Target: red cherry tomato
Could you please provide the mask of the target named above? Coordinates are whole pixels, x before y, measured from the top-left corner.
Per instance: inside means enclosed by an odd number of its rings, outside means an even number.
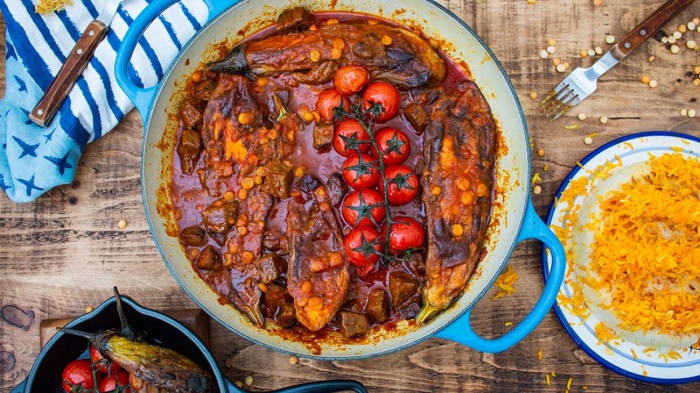
[[[397,89],[392,85],[386,82],[380,81],[371,83],[367,86],[363,93],[363,106],[365,110],[369,110],[373,103],[379,104],[381,107],[381,112],[374,118],[378,122],[384,122],[395,116],[398,112],[400,99],[400,95]]]
[[[342,204],[342,213],[343,217],[348,224],[352,226],[373,226],[372,217],[378,226],[386,216],[386,209],[383,203],[384,202],[383,195],[373,189],[361,189],[353,191],[347,195]]]
[[[64,390],[68,393],[72,392],[72,387],[77,386],[81,386],[86,389],[93,389],[97,383],[93,377],[92,369],[90,360],[86,359],[78,359],[67,364],[62,373],[62,383]]]
[[[344,243],[346,254],[350,262],[360,268],[358,273],[363,274],[367,274],[372,270],[371,265],[377,262],[383,250],[383,244],[380,239],[380,234],[374,227],[366,226],[362,226],[353,229],[345,236]]]
[[[348,157],[342,167],[342,175],[346,183],[350,186],[356,189],[361,188],[368,188],[376,186],[382,176],[372,156],[365,153],[361,153],[359,154]]]
[[[366,85],[369,80],[369,72],[363,66],[357,65],[346,65],[348,66],[343,66],[338,69],[334,77],[333,82],[336,89],[344,95],[351,95],[358,92]]]
[[[131,393],[131,390],[129,386],[130,380],[129,373],[123,370],[120,370],[112,372],[99,383],[98,389],[100,393],[118,392],[121,393]]]
[[[383,128],[376,133],[375,140],[381,152],[383,152],[383,160],[385,165],[399,164],[405,161],[408,157],[410,153],[410,145],[409,140],[406,134],[394,128]],[[373,153],[377,158],[379,155],[373,147]]]
[[[350,101],[336,89],[327,89],[319,94],[315,106],[315,108],[319,113],[322,119],[326,121],[330,121],[334,120],[334,108],[341,107],[347,112],[350,110]]]
[[[388,184],[387,195],[390,205],[395,206],[406,204],[415,198],[418,192],[419,186],[419,180],[417,175],[409,168],[403,165],[392,165],[385,168],[385,174]],[[382,194],[384,191],[383,182],[379,181],[379,190]]]
[[[116,371],[121,369],[120,365],[116,363],[110,362],[102,356],[102,354],[93,346],[91,346],[89,352],[91,361],[97,371],[106,374],[109,370],[107,365],[109,364],[112,371]]]
[[[393,219],[390,231],[389,238],[389,251],[393,254],[400,254],[410,249],[414,249],[422,247],[425,241],[425,233],[422,225],[412,218],[406,217],[397,217]],[[386,236],[386,223],[382,227],[382,236]]]
[[[334,131],[333,146],[336,152],[341,155],[346,157],[357,153],[358,149],[361,152],[367,152],[371,145],[371,140],[369,135],[360,122],[354,119],[345,119],[336,124]]]

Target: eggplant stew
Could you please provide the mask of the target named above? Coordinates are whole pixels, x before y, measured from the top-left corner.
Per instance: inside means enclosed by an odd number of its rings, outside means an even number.
[[[170,190],[182,246],[199,276],[219,295],[221,303],[233,305],[261,328],[271,321],[285,329],[309,332],[339,331],[345,338],[366,336],[367,332],[405,319],[425,323],[459,297],[483,254],[493,197],[497,131],[489,106],[464,65],[459,65],[439,50],[440,43],[408,28],[370,16],[348,13],[310,13],[301,7],[283,11],[274,25],[235,46],[219,61],[201,66],[188,80],[179,107],[179,123]]]

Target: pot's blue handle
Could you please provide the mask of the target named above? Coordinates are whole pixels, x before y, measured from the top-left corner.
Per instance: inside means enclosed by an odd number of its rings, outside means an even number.
[[[289,387],[269,392],[267,393],[329,393],[349,391],[353,391],[357,393],[368,393],[368,392],[364,385],[356,381],[350,380],[331,380],[302,384]],[[228,393],[243,393],[244,391],[235,386],[232,382],[226,380],[228,391]]]
[[[563,281],[565,269],[565,253],[561,242],[539,217],[529,200],[523,225],[517,240],[518,243],[527,239],[537,239],[543,242],[550,250],[552,257],[552,266],[542,294],[531,312],[515,327],[511,331],[496,339],[485,339],[477,335],[473,330],[470,323],[471,308],[458,319],[439,332],[435,336],[452,340],[482,352],[493,353],[501,352],[515,345],[536,328],[538,324],[542,321],[552,306]]]
[[[127,73],[129,62],[132,56],[136,46],[143,33],[154,20],[163,12],[172,5],[181,0],[155,0],[142,11],[130,26],[123,39],[117,52],[115,64],[115,76],[119,85],[131,101],[132,101],[144,120],[150,110],[155,95],[161,82],[159,82],[154,86],[145,88],[134,85],[129,78]],[[203,0],[209,10],[208,21],[219,15],[228,8],[240,0]]]
[[[25,380],[14,388],[12,389],[10,393],[22,393],[24,392],[27,381],[26,378]]]

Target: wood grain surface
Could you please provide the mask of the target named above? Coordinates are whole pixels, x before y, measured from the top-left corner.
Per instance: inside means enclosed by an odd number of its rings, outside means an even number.
[[[149,233],[141,203],[139,169],[142,128],[140,115],[132,111],[114,131],[86,147],[73,184],[53,189],[33,203],[19,205],[0,195],[0,391],[7,392],[26,377],[39,350],[39,324],[42,319],[81,315],[87,306],[96,306],[111,295],[113,285],[145,306],[159,310],[193,308],[195,304],[174,281],[159,257]],[[492,49],[509,74],[523,106],[535,150],[543,148],[544,156],[533,154],[532,171],[541,173],[541,195],[532,195],[537,211],[543,216],[564,176],[589,152],[615,138],[644,130],[671,130],[700,136],[700,119],[680,116],[682,108],[699,110],[700,86],[693,85],[692,66],[700,65],[699,52],[687,49],[683,38],[679,54],[672,54],[661,42],[649,40],[599,80],[598,91],[558,122],[548,123],[536,110],[536,102],[529,97],[532,91],[542,97],[566,75],[556,71],[550,59],[542,60],[538,54],[550,38],[556,40],[556,55],[574,67],[591,65],[594,59],[581,57],[578,51],[599,46],[607,50],[606,35],[622,36],[664,2],[660,0],[603,0],[603,5],[596,8],[591,0],[539,0],[533,6],[525,0],[441,0],[442,4],[466,21]],[[569,392],[611,392],[700,392],[700,383],[666,386],[633,381],[601,366],[576,345],[551,311],[536,330],[516,346],[502,354],[485,354],[436,337],[397,353],[367,360],[340,362],[302,359],[291,365],[287,356],[253,344],[211,321],[211,350],[226,376],[232,380],[254,377],[248,391],[262,391],[310,381],[337,378],[358,379],[373,392],[565,392],[568,379],[573,378]],[[514,294],[492,302],[493,290],[474,309],[472,320],[477,332],[490,337],[506,332],[505,321],[517,322],[529,311],[543,288],[539,242],[525,242],[517,247],[509,262],[520,276]],[[663,29],[668,33],[700,14],[698,1]],[[0,90],[5,91],[4,56],[0,56]],[[655,89],[640,82],[643,73],[659,83]],[[591,145],[583,144],[584,137],[597,132]],[[700,43],[700,32],[685,34]],[[579,111],[587,115],[585,122],[575,119]],[[547,386],[545,373],[557,374]],[[120,219],[128,222],[127,228],[118,229]],[[610,118],[606,125],[598,121],[601,115]],[[541,361],[536,357],[540,347],[544,351]],[[4,41],[1,37],[0,52],[4,53]],[[564,129],[575,124],[578,129]]]

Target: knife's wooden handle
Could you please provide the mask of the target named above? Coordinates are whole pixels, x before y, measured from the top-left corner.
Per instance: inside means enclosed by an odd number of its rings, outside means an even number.
[[[695,0],[669,0],[660,7],[641,23],[624,36],[622,40],[615,45],[611,50],[613,56],[620,60],[639,46],[650,37],[654,36],[657,31],[662,27],[671,19],[688,7]]]
[[[88,26],[79,39],[63,65],[39,102],[29,115],[30,120],[39,126],[46,127],[50,122],[80,76],[92,57],[96,48],[102,40],[108,31],[108,27],[100,21],[94,20]]]

